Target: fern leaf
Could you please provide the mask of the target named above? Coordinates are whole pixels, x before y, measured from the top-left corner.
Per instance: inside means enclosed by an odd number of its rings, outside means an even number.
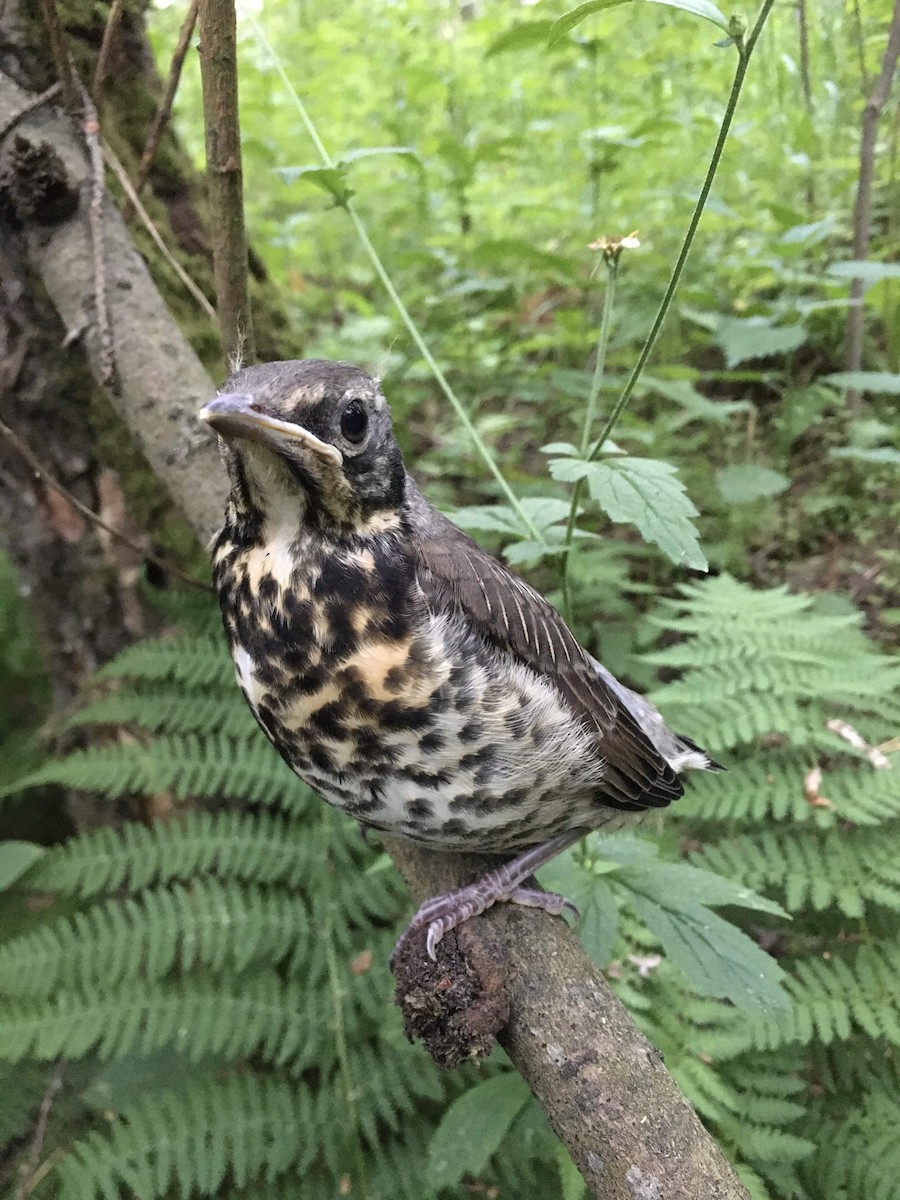
[[[46,924],[0,944],[0,992],[7,996],[50,996],[59,988],[117,987],[128,980],[159,980],[176,966],[182,971],[201,966],[216,971],[240,972],[256,961],[279,962],[305,941],[309,926],[303,899],[280,889],[245,886],[205,878],[187,886],[163,887],[143,892],[136,899],[108,900],[62,921]]]
[[[221,1079],[202,1079],[191,1082],[183,1091],[166,1093],[128,1108],[109,1130],[93,1132],[73,1144],[57,1168],[61,1184],[60,1200],[90,1200],[120,1196],[123,1188],[144,1200],[168,1196],[175,1186],[181,1195],[215,1195],[227,1174],[239,1188],[251,1181],[269,1184],[291,1168],[301,1172],[316,1158],[318,1138],[315,1111],[308,1088],[301,1084],[244,1072]]]
[[[264,813],[219,812],[188,812],[177,819],[145,826],[133,821],[117,829],[98,829],[53,847],[30,869],[23,881],[29,888],[85,897],[122,888],[135,892],[152,884],[196,877],[202,873],[263,884],[281,883],[294,887],[309,873],[311,861],[323,851],[320,843],[310,837],[309,827],[298,822]]]
[[[234,688],[234,671],[221,635],[211,633],[206,636],[193,636],[170,639],[152,639],[136,643],[105,665],[98,673],[98,678],[124,678],[148,681],[168,681],[190,689]]]

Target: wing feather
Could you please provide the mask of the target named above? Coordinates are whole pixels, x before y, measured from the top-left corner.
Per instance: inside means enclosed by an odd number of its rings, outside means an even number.
[[[683,793],[678,776],[636,722],[633,716],[599,673],[556,610],[534,590],[439,513],[415,490],[410,500],[414,550],[420,582],[427,596],[439,607],[451,606],[469,618],[484,637],[552,682],[581,724],[596,737],[598,757],[604,759],[603,803],[634,812],[667,805]]]

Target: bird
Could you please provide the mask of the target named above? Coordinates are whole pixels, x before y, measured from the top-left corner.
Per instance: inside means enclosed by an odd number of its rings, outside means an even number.
[[[697,744],[671,730],[653,704],[621,683],[582,647],[555,607],[431,505],[406,468],[380,381],[349,363],[310,359],[272,362],[240,368],[198,414],[217,434],[230,485],[224,523],[212,546],[213,576],[238,684],[262,730],[290,768],[326,801],[370,827],[435,850],[491,853],[507,860],[472,884],[424,901],[397,945],[423,928],[430,959],[447,931],[503,900],[560,914],[576,906],[527,882],[537,869],[593,830],[614,828],[680,798],[684,771],[719,769]]]

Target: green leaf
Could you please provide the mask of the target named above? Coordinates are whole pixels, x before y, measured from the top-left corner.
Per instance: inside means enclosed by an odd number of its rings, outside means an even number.
[[[828,275],[839,278],[858,278],[863,280],[868,286],[887,279],[900,279],[900,263],[892,263],[854,260],[833,263],[827,270]]]
[[[304,179],[332,196],[338,205],[345,206],[353,195],[353,191],[346,182],[347,166],[338,165],[334,168],[315,166],[306,166],[278,168],[278,172],[286,182],[290,183],[300,179]]]
[[[782,493],[790,486],[790,480],[784,475],[769,468],[750,464],[740,464],[722,468],[716,472],[716,481],[723,498],[731,503],[747,503],[763,498],[773,497]]]
[[[563,1142],[558,1142],[555,1148],[556,1158],[560,1174],[562,1200],[582,1200],[586,1193],[586,1184]]]
[[[876,394],[891,395],[900,395],[900,373],[856,371],[858,372],[841,372],[828,375],[824,377],[824,381],[838,387],[858,390]]]
[[[602,969],[610,962],[619,927],[619,908],[615,893],[602,876],[621,870],[618,863],[602,863],[590,868],[583,866],[571,851],[558,858],[541,870],[539,877],[542,886],[546,889],[563,895],[579,908],[580,918],[577,929],[580,941],[594,962]]]
[[[341,155],[338,166],[340,168],[365,159],[384,156],[392,156],[408,159],[420,169],[424,171],[424,165],[419,155],[413,148],[404,146],[388,146],[363,148],[348,151]]]
[[[502,33],[491,42],[485,53],[485,58],[491,58],[504,53],[539,46],[546,46],[554,25],[552,18],[518,23]]]
[[[884,447],[866,448],[853,446],[831,449],[830,454],[831,458],[849,459],[878,464],[900,465],[900,450],[890,447]]]
[[[656,862],[645,868],[631,867],[623,878],[631,880],[639,870],[648,879],[642,890],[655,895],[657,899],[669,906],[683,905],[687,906],[700,905],[709,907],[732,906],[763,912],[789,919],[789,914],[776,902],[717,873],[686,863]]]
[[[520,1075],[510,1072],[488,1079],[467,1091],[450,1106],[432,1137],[429,1150],[429,1186],[436,1190],[457,1185],[465,1173],[479,1174],[499,1147],[513,1120],[530,1098],[530,1090]]]
[[[701,905],[671,906],[639,890],[640,880],[632,876],[621,881],[629,887],[631,907],[661,943],[667,957],[682,970],[692,987],[702,995],[727,998],[739,1007],[772,1013],[785,1010],[790,1000],[780,986],[785,974],[775,961],[742,931]]]
[[[588,2],[581,5],[570,11],[554,22],[548,38],[548,45],[551,47],[558,43],[568,32],[594,13],[619,6],[631,0],[588,0]]]
[[[569,483],[585,477],[592,497],[613,521],[635,524],[645,540],[656,544],[673,562],[703,571],[708,570],[708,563],[700,548],[697,532],[691,519],[698,514],[683,485],[675,476],[677,470],[673,465],[657,460],[622,456],[592,463],[571,459],[554,459],[549,464],[552,477]]]
[[[777,326],[771,319],[764,317],[746,318],[728,318],[720,322],[715,334],[715,340],[723,352],[729,369],[749,360],[772,357],[795,350],[807,341],[806,330],[801,325]]]
[[[44,847],[25,841],[13,840],[0,842],[0,891],[7,889],[11,886],[40,858],[46,853]]]
[[[569,31],[594,13],[618,6],[629,0],[590,0],[564,15],[555,22],[550,33],[548,45],[552,46],[562,39]],[[644,0],[644,2],[658,3],[681,10],[710,21],[725,32],[729,32],[728,22],[718,8],[708,0]]]

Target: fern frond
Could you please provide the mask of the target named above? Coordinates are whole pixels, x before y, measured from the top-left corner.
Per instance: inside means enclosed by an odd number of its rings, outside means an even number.
[[[211,633],[205,636],[152,639],[140,642],[128,648],[98,671],[98,678],[124,678],[148,681],[167,681],[190,689],[235,688],[234,671],[221,634]]]
[[[716,1059],[728,1059],[751,1049],[773,1050],[790,1043],[808,1044],[816,1039],[825,1044],[848,1039],[858,1031],[894,1045],[900,1045],[900,945],[880,943],[861,947],[854,956],[800,959],[791,964],[791,975],[786,986],[793,1000],[792,1008],[776,1017],[707,1007],[711,1027],[695,1032],[696,1044]]]
[[[66,721],[67,728],[89,725],[135,726],[153,733],[205,733],[213,729],[221,736],[232,738],[247,738],[255,732],[254,720],[238,689],[232,686],[207,694],[184,693],[167,683],[162,685],[146,685],[136,689],[124,687],[91,702],[74,712]]]
[[[202,737],[193,735],[161,737],[144,745],[132,742],[92,747],[49,762],[7,789],[7,794],[49,784],[58,784],[115,798],[131,794],[154,795],[167,790],[180,799],[214,799],[223,797],[275,807],[294,814],[306,811],[313,794],[283,763],[260,733],[241,741],[212,733]]]
[[[302,1029],[297,1015],[305,1000],[300,990],[281,981],[273,974],[238,977],[219,983],[202,978],[148,985],[137,989],[127,984],[118,988],[86,987],[57,994],[48,1000],[0,1000],[0,1057],[11,1063],[29,1057],[45,1061],[59,1056],[78,1057],[92,1050],[102,1061],[136,1049],[143,1053],[169,1044],[195,1062],[207,1055],[221,1055],[233,1059],[255,1051],[271,1062],[294,1060],[310,1031]],[[315,1031],[322,1035],[321,1015],[317,1016]]]
[[[900,1090],[865,1095],[860,1105],[849,1113],[842,1112],[837,1119],[816,1121],[817,1153],[802,1174],[822,1200],[896,1200],[900,1175],[900,1141],[897,1136],[897,1114],[900,1109]]]
[[[873,826],[900,817],[900,769],[874,770],[867,761],[831,760],[823,770],[819,791],[833,807],[812,807],[804,791],[804,782],[813,765],[812,756],[774,750],[755,754],[753,758],[731,765],[727,773],[709,775],[692,782],[692,787],[678,803],[678,818],[696,818],[712,821],[743,821],[755,823],[767,818],[801,823],[814,821],[819,827],[831,827],[839,821],[850,821],[857,825]]]
[[[309,928],[305,904],[299,896],[279,889],[200,879],[188,886],[161,887],[141,893],[137,898],[109,899],[62,921],[45,924],[0,944],[0,993],[10,997],[51,995],[59,988],[117,987],[127,981],[160,979],[176,967],[182,971],[197,967],[238,973],[254,962],[279,963],[307,940]]]
[[[74,1143],[57,1167],[61,1183],[61,1200],[90,1200],[120,1196],[123,1188],[144,1200],[168,1196],[174,1186],[181,1195],[215,1195],[227,1174],[239,1188],[252,1181],[268,1184],[290,1169],[301,1172],[316,1158],[319,1137],[314,1104],[308,1086],[244,1071],[220,1079],[192,1080],[182,1091],[163,1093],[126,1109],[109,1130],[94,1132]]]
[[[85,897],[121,888],[137,891],[150,885],[192,878],[207,872],[219,878],[297,886],[309,873],[311,860],[323,850],[319,842],[311,837],[307,824],[265,813],[218,812],[188,812],[175,819],[146,826],[133,821],[117,829],[101,828],[50,848],[21,881],[29,888]]]
[[[867,903],[876,903],[900,912],[900,858],[897,853],[895,833],[878,828],[841,831],[798,831],[788,838],[773,830],[730,838],[707,847],[693,858],[698,864],[764,893],[775,887],[784,895],[785,905],[790,912],[797,912],[807,907],[819,911],[835,905],[847,916],[857,918],[865,913]]]

